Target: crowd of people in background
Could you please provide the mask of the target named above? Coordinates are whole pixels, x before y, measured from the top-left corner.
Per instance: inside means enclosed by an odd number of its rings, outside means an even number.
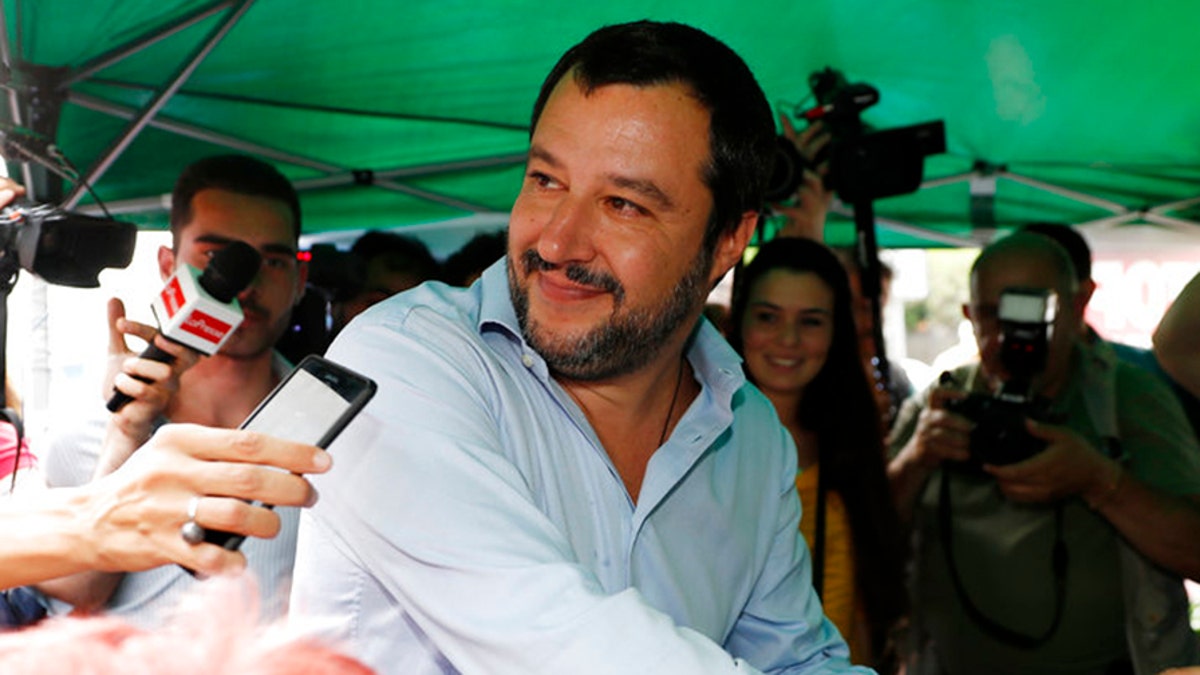
[[[0,546],[1,618],[16,624],[54,617],[25,636],[0,637],[0,671],[76,673],[79,659],[112,661],[95,672],[151,672],[197,635],[221,657],[195,672],[679,672],[1067,673],[1148,675],[1200,664],[1183,579],[1200,579],[1200,275],[1187,286],[1163,318],[1150,351],[1109,344],[1082,320],[1094,286],[1088,242],[1068,225],[1034,224],[984,247],[972,268],[964,314],[973,327],[980,358],[916,392],[898,367],[879,373],[878,315],[857,256],[825,245],[822,232],[832,196],[822,181],[828,130],[779,122],[810,166],[793,197],[770,207],[787,220],[773,239],[744,254],[758,223],[775,124],[762,92],[741,59],[713,37],[679,24],[639,22],[602,28],[568,51],[544,81],[534,109],[529,164],[506,232],[480,234],[441,262],[414,236],[367,231],[338,260],[334,283],[311,278],[298,256],[301,216],[297,192],[272,165],[240,154],[208,157],[182,170],[171,204],[172,245],[157,252],[163,279],[236,240],[250,243],[265,259],[252,285],[238,297],[248,320],[221,353],[202,358],[109,306],[111,368],[104,387],[133,397],[124,409],[65,420],[55,438],[24,443],[0,424],[0,478],[23,477],[0,511],[12,534]],[[336,443],[334,453],[234,429],[301,357],[320,352],[379,381],[379,395]],[[1046,298],[1044,359],[1014,398],[1005,305],[1015,288]],[[246,567],[258,590],[218,588],[207,605],[157,630],[202,583],[184,568],[207,574]],[[252,535],[240,553],[180,537],[188,524]],[[254,626],[289,616],[314,637],[271,639]],[[732,269],[735,281],[730,308],[706,307],[708,292]],[[176,358],[165,364],[136,356],[126,337],[157,344]],[[0,201],[18,196],[22,188],[5,180]],[[252,609],[233,617],[234,595]],[[73,622],[79,612],[108,617]]]

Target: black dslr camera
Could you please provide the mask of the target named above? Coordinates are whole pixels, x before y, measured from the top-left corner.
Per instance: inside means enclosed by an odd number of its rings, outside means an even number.
[[[997,316],[1000,326],[1000,359],[1009,377],[996,395],[973,393],[966,398],[947,402],[948,409],[969,419],[976,424],[970,434],[970,464],[978,466],[985,464],[1002,465],[1023,461],[1045,450],[1045,442],[1030,435],[1025,426],[1025,418],[1046,422],[1053,422],[1049,414],[1049,401],[1032,394],[1032,380],[1045,369],[1057,306],[1057,296],[1052,290],[1014,287],[1005,289],[1001,294]]]

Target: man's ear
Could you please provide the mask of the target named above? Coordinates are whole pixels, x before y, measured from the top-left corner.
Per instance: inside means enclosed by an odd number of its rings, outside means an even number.
[[[157,253],[157,260],[162,280],[166,280],[174,274],[176,261],[174,251],[170,248],[166,246],[160,246]]]
[[[710,286],[715,285],[733,267],[742,259],[745,249],[761,218],[761,214],[757,211],[746,211],[742,215],[740,220],[736,227],[721,233],[714,252],[713,264],[710,273]]]
[[[1076,309],[1079,316],[1083,316],[1086,308],[1097,287],[1095,280],[1088,279],[1080,282],[1075,298]]]

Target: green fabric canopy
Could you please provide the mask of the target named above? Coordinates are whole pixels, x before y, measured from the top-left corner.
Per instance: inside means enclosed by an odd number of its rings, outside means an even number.
[[[642,18],[677,20],[703,28],[727,42],[747,60],[774,104],[789,109],[808,98],[807,75],[828,65],[879,89],[882,101],[862,115],[873,127],[886,128],[937,119],[945,120],[948,153],[928,159],[922,190],[876,203],[882,246],[957,244],[977,240],[994,227],[1036,220],[1179,229],[1200,235],[1200,86],[1200,52],[1195,45],[1200,6],[1187,0],[1096,1],[842,0],[720,2],[713,0],[609,0],[593,3],[553,3],[518,0],[256,0],[4,0],[8,137],[26,148],[50,139],[113,211],[150,229],[165,226],[163,199],[183,165],[199,157],[231,149],[256,154],[277,164],[301,188],[306,232],[414,226],[507,212],[520,182],[530,109],[542,78],[563,51],[600,25]],[[93,198],[67,182],[60,199],[86,208]],[[831,228],[833,240],[848,240],[853,227],[843,218]],[[44,197],[55,198],[59,185],[35,183]]]

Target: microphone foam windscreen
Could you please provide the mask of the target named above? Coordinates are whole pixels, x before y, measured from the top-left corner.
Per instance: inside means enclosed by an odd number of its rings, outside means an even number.
[[[201,287],[214,298],[223,303],[228,303],[251,283],[257,274],[261,263],[261,256],[255,248],[242,241],[235,241],[216,251],[198,281]]]

